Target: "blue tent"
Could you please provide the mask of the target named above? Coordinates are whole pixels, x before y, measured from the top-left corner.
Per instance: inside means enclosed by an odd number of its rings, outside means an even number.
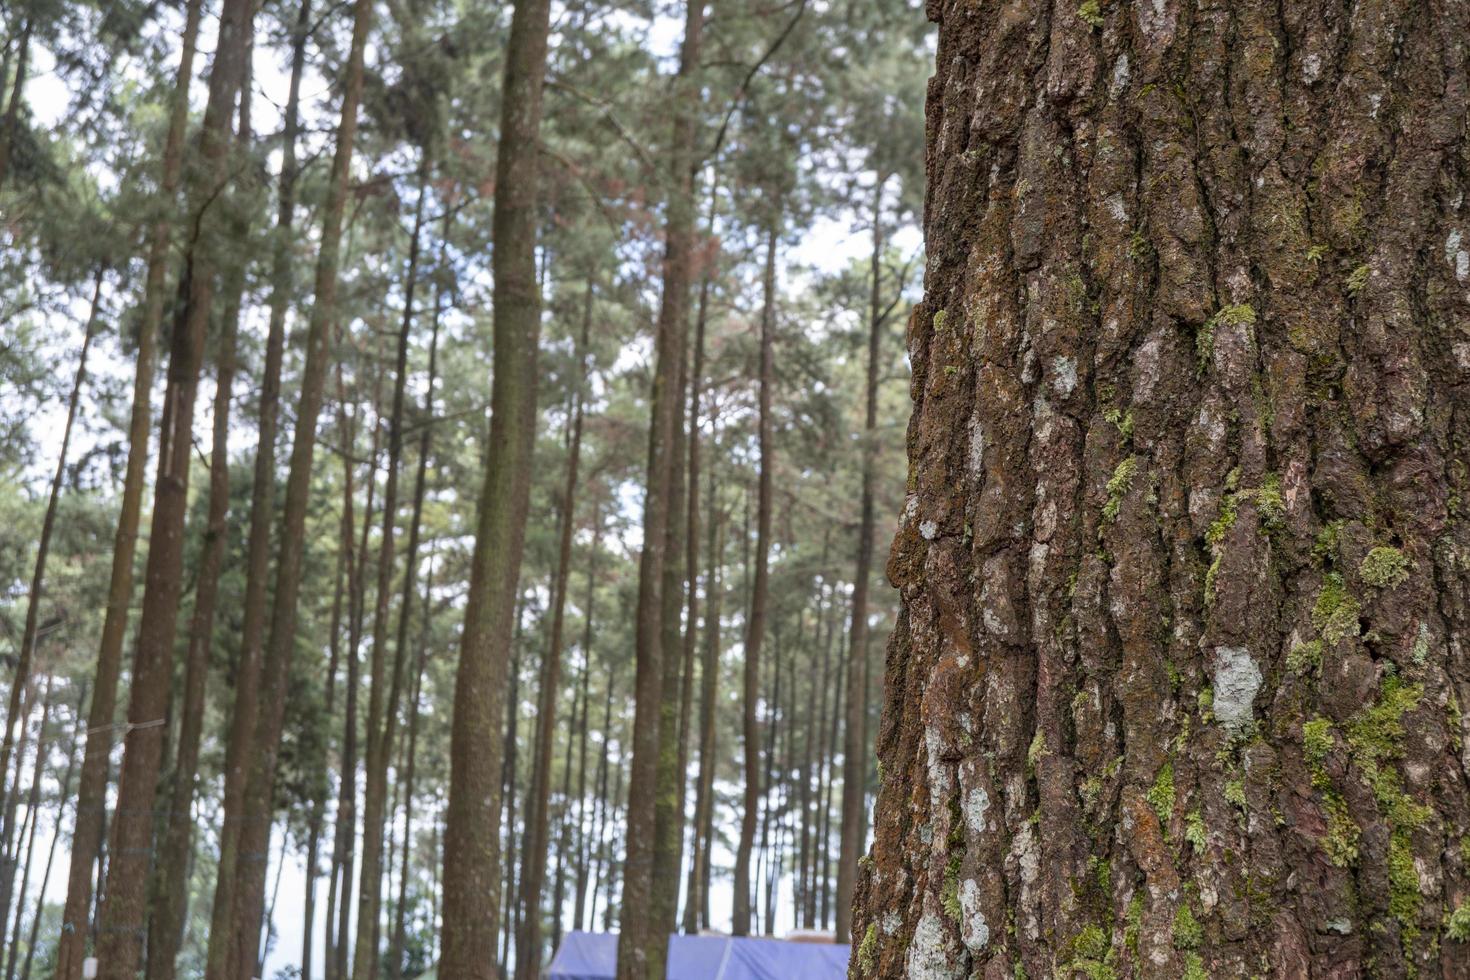
[[[666,980],[842,980],[846,977],[849,954],[848,945],[798,943],[771,939],[670,935]],[[616,974],[617,935],[573,931],[566,934],[549,968],[549,980],[611,980]]]

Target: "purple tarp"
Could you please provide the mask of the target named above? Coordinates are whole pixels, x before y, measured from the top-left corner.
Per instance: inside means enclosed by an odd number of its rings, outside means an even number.
[[[846,976],[849,954],[848,945],[798,943],[771,939],[673,935],[669,939],[666,980],[841,980]],[[573,931],[566,934],[549,968],[550,980],[610,980],[615,977],[617,935]]]

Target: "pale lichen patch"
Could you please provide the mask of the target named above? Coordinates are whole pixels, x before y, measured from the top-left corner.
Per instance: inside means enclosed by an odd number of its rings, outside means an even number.
[[[1217,647],[1215,651],[1215,667],[1213,711],[1216,718],[1228,728],[1240,729],[1253,723],[1253,703],[1262,683],[1262,672],[1246,648],[1240,647]]]
[[[960,980],[966,972],[949,934],[937,913],[926,910],[915,927],[905,962],[905,974],[908,980]]]
[[[986,830],[985,816],[990,804],[989,796],[985,789],[977,786],[973,788],[966,794],[963,807],[966,825],[972,835],[980,835]]]
[[[960,927],[962,940],[971,953],[978,953],[988,945],[990,933],[989,925],[981,910],[981,893],[978,883],[973,879],[968,879],[960,883],[958,898],[961,911]]]

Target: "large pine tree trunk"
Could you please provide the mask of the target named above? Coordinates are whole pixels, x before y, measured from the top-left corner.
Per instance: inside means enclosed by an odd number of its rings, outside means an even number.
[[[1470,427],[1470,271],[1466,267],[1466,8],[1365,0],[1349,9],[1288,3],[989,6],[930,2],[939,29],[938,74],[930,88],[926,295],[911,324],[910,495],[888,566],[903,603],[888,655],[875,844],[856,897],[854,976],[1067,975],[1139,976],[1463,976],[1470,972],[1467,759],[1460,706],[1470,693],[1462,646],[1470,615],[1470,531],[1461,517]]]
[[[188,874],[193,850],[194,804],[206,705],[205,699],[220,578],[227,544],[230,489],[229,433],[237,358],[237,338],[243,303],[248,257],[234,256],[223,274],[225,301],[216,339],[213,423],[208,502],[192,612],[189,620],[178,744],[167,805],[158,840],[159,857],[151,871],[146,980],[175,980],[177,955],[182,943],[188,896]],[[240,96],[237,144],[242,157],[248,157],[251,147],[250,102],[252,70],[253,38],[248,39]],[[235,241],[248,241],[252,208],[241,206],[229,213],[228,233]],[[247,191],[242,200],[253,204],[256,200]]]
[[[221,264],[220,240],[224,225],[218,208],[209,208],[229,179],[230,124],[236,97],[244,78],[255,9],[251,0],[227,0],[221,10],[218,42],[199,145],[200,165],[189,190],[193,234],[179,291],[183,302],[172,331],[167,385],[160,427],[160,445],[144,592],[134,658],[127,727],[97,946],[99,977],[133,980],[144,953],[157,784],[162,761],[165,716],[170,694],[177,619],[183,583],[183,542],[193,444],[192,424],[206,333],[214,298],[216,273]]]
[[[389,625],[398,507],[398,478],[402,455],[406,384],[426,199],[431,160],[427,150],[421,150],[419,191],[411,236],[404,292],[405,302],[396,349],[381,534],[377,564],[366,744],[362,866],[352,972],[354,980],[368,980],[377,969],[379,918],[382,891],[384,830],[389,812],[387,778],[393,749],[406,640],[403,629],[399,629],[392,668],[388,662]],[[422,498],[416,496],[406,583],[412,593],[412,567],[418,544],[417,518],[421,514]],[[408,615],[409,606],[405,601],[402,616]],[[422,489],[422,467],[417,488]]]
[[[673,498],[674,471],[679,462],[674,437],[683,415],[682,381],[692,264],[695,113],[700,95],[695,81],[704,20],[704,2],[691,0],[685,4],[685,28],[681,51],[669,169],[669,208],[663,264],[663,287],[655,339],[656,365],[653,387],[636,621],[635,715],[631,740],[633,752],[629,780],[622,905],[640,912],[622,917],[617,969],[618,980],[633,980],[662,975],[666,946],[666,925],[672,925],[673,910],[655,879],[661,855],[657,816],[664,672],[674,651],[664,649],[669,525],[678,519]],[[655,900],[663,896],[667,922]],[[675,855],[674,887],[677,891],[677,859]]]
[[[773,459],[772,432],[773,343],[776,264],[779,214],[772,216],[772,227],[768,229],[763,281],[764,300],[760,328],[758,423],[759,466],[756,546],[744,650],[743,684],[744,806],[736,855],[732,933],[737,936],[749,935],[753,908],[751,862],[761,798],[760,762],[761,756],[761,735],[757,712],[759,696],[760,654],[766,630],[769,583],[768,567],[772,522]]]
[[[70,842],[68,882],[57,953],[56,980],[80,980],[92,897],[93,869],[102,846],[109,764],[124,641],[133,591],[134,566],[152,425],[151,398],[167,284],[174,208],[182,174],[184,137],[188,119],[188,100],[203,0],[190,0],[187,6],[179,61],[161,167],[160,190],[166,203],[151,228],[144,289],[144,308],[139,330],[128,434],[128,454],[111,562],[111,569],[79,782],[74,831]]]
[[[239,826],[234,836],[224,836],[212,918],[206,976],[211,980],[243,980],[255,974],[264,901],[275,778],[289,671],[296,640],[297,607],[306,545],[305,522],[311,488],[312,463],[329,356],[329,328],[335,313],[342,230],[363,79],[363,58],[374,6],[367,0],[358,0],[354,11],[352,39],[343,84],[343,99],[327,194],[315,278],[315,296],[304,341],[305,358],[281,523],[269,632],[261,660],[258,705],[246,759],[243,791],[234,810],[226,800],[225,822]]]
[[[549,0],[516,0],[509,37],[494,213],[494,376],[490,438],[480,502],[467,610],[456,677],[451,736],[451,768],[444,851],[443,944],[439,972],[452,978],[489,978],[494,974],[499,892],[499,777],[505,748],[497,731],[505,705],[505,683],[514,624],[535,431],[536,381],[542,299],[536,273],[539,138],[549,30]]]

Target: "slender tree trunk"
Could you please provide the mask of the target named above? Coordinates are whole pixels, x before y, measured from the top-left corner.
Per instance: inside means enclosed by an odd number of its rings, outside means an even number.
[[[781,737],[786,729],[786,713],[781,705],[782,687],[782,635],[778,619],[773,635],[773,652],[769,696],[766,700],[767,710],[765,729],[767,735],[764,757],[764,772],[761,780],[762,813],[760,823],[759,863],[755,881],[764,884],[766,902],[764,916],[760,917],[756,900],[759,894],[758,890],[751,896],[766,935],[773,934],[772,901],[773,876],[771,868],[770,837],[771,824],[776,817],[776,761]]]
[[[666,546],[671,522],[675,519],[673,487],[677,456],[674,435],[683,414],[682,380],[693,259],[694,203],[694,147],[700,98],[698,68],[704,17],[704,0],[689,0],[675,95],[676,107],[671,145],[669,210],[663,266],[663,292],[658,320],[643,533],[637,606],[635,703],[622,906],[640,909],[639,915],[622,917],[617,976],[621,980],[663,975],[667,927],[672,925],[673,910],[660,907],[654,872],[668,861],[660,861],[658,823],[656,812],[663,741],[660,736],[665,669],[673,651],[664,651]],[[677,859],[674,855],[673,879],[677,886]]]
[[[22,695],[30,686],[39,628],[39,614],[45,585],[46,567],[60,499],[64,485],[68,450],[86,376],[88,357],[100,317],[101,290],[104,279],[104,268],[100,265],[95,272],[89,311],[68,404],[56,466],[49,490],[27,599],[26,614],[19,652],[11,679],[5,727],[0,743],[0,780],[6,783],[5,791],[0,797],[0,854],[9,856],[20,789],[21,768],[17,757],[13,782],[11,776],[11,765],[18,730],[22,730],[30,706],[22,707]],[[14,869],[7,866],[0,869],[0,916],[0,931],[8,918],[8,884]]]
[[[334,827],[334,842],[329,874],[324,973],[330,978],[345,977],[347,960],[347,922],[350,914],[355,846],[356,752],[358,672],[358,646],[361,630],[364,575],[356,542],[354,478],[355,427],[347,409],[347,395],[340,359],[336,365],[338,427],[342,444],[339,452],[343,463],[343,487],[339,550],[344,553],[348,602],[347,676],[344,685],[343,735],[339,753],[340,773]],[[367,477],[368,511],[364,520],[364,533],[371,522],[371,489],[374,483],[377,446],[376,429]]]
[[[615,682],[615,671],[609,663],[602,726],[602,739],[595,782],[595,791],[598,806],[594,818],[594,838],[596,850],[591,875],[591,900],[588,918],[588,924],[595,924],[598,891],[602,881],[604,868],[610,859],[608,848],[604,839],[611,805],[608,795],[608,777],[610,762],[610,738]],[[611,904],[610,892],[606,900]]]
[[[362,865],[352,974],[353,980],[369,980],[378,965],[378,935],[382,887],[384,830],[387,817],[387,778],[392,752],[405,647],[408,604],[403,604],[391,678],[387,655],[398,502],[398,479],[403,447],[404,405],[425,203],[431,163],[426,150],[420,160],[420,184],[410,245],[403,316],[397,343],[381,533],[378,558],[369,689]],[[418,527],[416,521],[411,533],[405,588],[412,590],[412,564],[416,557]],[[415,519],[421,512],[422,498],[415,500]]]
[[[228,539],[228,516],[230,492],[229,439],[238,328],[245,286],[246,260],[242,257],[229,262],[223,277],[225,302],[216,344],[216,382],[208,502],[192,612],[188,632],[180,729],[166,817],[158,833],[160,854],[152,870],[146,968],[146,980],[174,980],[177,954],[182,944],[188,897],[188,872],[193,848],[194,804],[205,709],[205,698],[220,577]],[[237,142],[243,157],[250,152],[250,89],[252,40],[248,40],[240,97]],[[236,241],[248,241],[248,220],[240,207],[230,218],[230,234]]]
[[[308,842],[306,858],[306,885],[303,914],[303,941],[301,959],[301,980],[309,980],[314,963],[314,925],[316,916],[321,840],[330,785],[327,777],[328,749],[324,744],[318,759],[320,780],[318,793],[313,801],[308,823]],[[341,652],[340,639],[346,563],[345,549],[338,547],[335,561],[334,588],[328,636],[329,658],[324,716],[328,723],[334,715],[335,697]],[[326,919],[326,953],[331,953],[331,907],[329,902]]]
[[[29,881],[37,827],[39,822],[39,808],[41,780],[45,770],[45,760],[48,747],[45,737],[52,701],[53,674],[48,674],[45,693],[42,700],[37,730],[35,754],[30,786],[26,801],[28,827],[17,837],[14,858],[19,856],[21,839],[25,840],[25,856],[21,867],[19,884],[14,893],[15,918],[5,969],[6,980],[14,980],[17,955]],[[11,860],[12,874],[16,862]],[[8,920],[0,920],[1,927]]]
[[[19,110],[24,94],[24,87],[28,77],[28,68],[31,38],[34,26],[34,16],[27,16],[19,40],[19,52],[16,63],[16,73],[3,117],[0,121],[0,187],[2,187],[8,174],[10,160],[19,122]]]
[[[410,612],[415,585],[423,508],[427,490],[427,474],[432,438],[442,287],[436,287],[433,303],[427,389],[424,400],[422,429],[420,433],[405,571],[401,596],[396,645],[400,658],[407,649]],[[410,724],[408,756],[408,771],[405,775],[405,840],[399,899],[390,956],[390,980],[398,980],[405,937],[405,904],[407,897],[408,860],[410,851],[413,773],[419,714],[419,692],[425,664],[430,604],[429,583],[426,579],[425,586],[423,635],[420,641],[409,712]],[[446,215],[444,233],[446,242],[450,222]]]
[[[551,632],[539,679],[537,713],[536,755],[532,763],[532,781],[527,806],[521,889],[522,920],[516,943],[516,977],[520,980],[535,980],[541,973],[541,904],[549,841],[549,795],[557,696],[560,677],[566,603],[570,573],[572,544],[575,531],[575,502],[578,483],[583,424],[583,390],[578,385],[573,396],[566,472],[558,514],[559,540],[558,562],[553,589]],[[592,317],[593,287],[590,277],[586,288],[581,332],[575,354],[585,369]]]
[[[182,585],[183,537],[192,449],[192,424],[205,336],[214,298],[218,213],[210,207],[226,180],[234,100],[244,78],[254,13],[251,0],[228,0],[221,12],[219,36],[200,142],[201,167],[189,197],[196,238],[190,242],[181,294],[186,301],[174,326],[163,416],[147,570],[137,644],[106,891],[97,946],[100,978],[133,978],[140,964],[146,932],[147,895],[157,787],[172,666],[175,633]]]
[[[809,872],[811,852],[811,831],[813,824],[811,819],[813,751],[818,727],[817,697],[818,679],[823,677],[821,673],[810,672],[808,678],[807,694],[804,712],[805,720],[801,756],[796,772],[798,791],[796,803],[799,807],[800,823],[794,898],[793,923],[795,928],[811,928],[810,901],[812,882]],[[813,633],[814,645],[808,651],[809,667],[815,667],[815,647],[820,645],[823,591],[819,585]]]
[[[686,526],[684,531],[686,606],[682,637],[683,650],[678,705],[678,719],[676,740],[677,760],[674,770],[675,796],[673,810],[677,825],[671,830],[676,837],[671,864],[668,869],[673,911],[677,912],[678,882],[682,863],[689,760],[689,736],[692,714],[695,653],[698,645],[699,525],[699,483],[700,461],[699,446],[700,386],[702,381],[707,307],[710,279],[707,273],[702,277],[696,317],[696,337],[691,374],[688,380],[689,398],[687,440],[688,449]],[[676,922],[670,921],[670,932],[677,927]]]
[[[767,236],[761,326],[759,384],[759,446],[761,455],[757,509],[757,537],[754,572],[744,648],[744,737],[745,781],[744,810],[735,867],[733,935],[749,935],[752,909],[751,890],[751,856],[761,795],[760,777],[761,741],[757,711],[759,694],[759,658],[766,628],[768,592],[768,563],[772,516],[772,436],[771,399],[773,383],[773,341],[775,310],[775,272],[778,237],[776,229],[780,219],[774,215]]]
[[[425,578],[421,629],[408,712],[408,734],[404,778],[404,841],[402,846],[398,896],[395,908],[395,920],[389,955],[389,980],[398,980],[402,975],[402,959],[405,946],[410,892],[409,884],[412,852],[413,805],[417,749],[421,714],[420,701],[429,645],[432,603],[432,555],[431,566]],[[426,436],[421,443],[421,452],[426,455],[428,440]]]
[[[573,928],[580,931],[590,919],[585,913],[588,885],[588,868],[591,855],[587,838],[585,816],[586,784],[586,764],[590,690],[595,612],[595,595],[598,554],[601,536],[601,501],[595,499],[591,520],[592,538],[588,559],[585,600],[583,605],[584,629],[582,644],[582,716],[580,734],[578,777],[578,806],[577,817],[579,850]],[[594,784],[601,775],[601,767],[605,765],[605,751],[598,775],[594,777]],[[607,724],[605,720],[603,732],[606,739]]]
[[[222,848],[206,975],[209,980],[244,980],[257,963],[276,769],[289,670],[294,649],[299,593],[306,539],[304,531],[317,426],[329,357],[329,329],[335,313],[343,218],[363,80],[363,57],[374,6],[370,0],[358,0],[355,7],[353,34],[344,80],[344,93],[316,269],[315,296],[305,341],[306,353],[283,511],[268,641],[264,649],[260,674],[259,710],[254,728],[243,793],[237,812],[224,816],[240,824],[236,838],[226,837]]]
[[[26,953],[20,973],[20,980],[29,980],[39,936],[39,930],[45,907],[44,897],[47,892],[58,844],[62,836],[61,829],[63,812],[71,800],[72,781],[77,760],[78,740],[74,734],[68,753],[68,764],[60,783],[56,817],[53,824],[47,858],[40,883],[39,897],[31,922],[26,948]],[[76,710],[76,719],[79,723],[86,710],[87,688],[83,682]]]
[[[494,217],[494,373],[491,428],[465,624],[456,680],[451,737],[451,768],[444,857],[444,918],[441,972],[453,978],[489,978],[494,970],[500,874],[498,778],[505,746],[498,739],[529,496],[529,478],[535,431],[536,383],[541,304],[535,266],[540,128],[549,26],[549,0],[516,0],[508,43]]]
[[[821,831],[822,849],[820,921],[824,930],[832,920],[834,900],[833,893],[835,883],[831,871],[833,856],[831,826],[836,765],[834,755],[842,729],[844,711],[842,706],[845,700],[837,693],[845,691],[848,658],[839,654],[837,658],[837,674],[833,688],[834,700],[827,738],[828,749],[826,771],[826,783],[822,805],[822,827]],[[829,645],[833,631],[829,631]]]
[[[561,804],[558,811],[557,867],[552,895],[551,912],[552,929],[550,946],[553,951],[560,945],[563,925],[563,908],[565,896],[565,875],[570,845],[569,837],[570,791],[575,724],[579,707],[579,689],[574,688],[572,711],[568,718],[561,796]]]
[[[872,570],[875,533],[874,487],[876,475],[877,402],[882,332],[884,324],[881,296],[881,279],[883,242],[882,203],[886,179],[879,179],[875,188],[871,266],[868,356],[862,460],[862,487],[859,541],[852,600],[844,750],[841,839],[837,878],[837,942],[849,942],[853,886],[863,842],[867,756],[865,670],[862,666],[868,658],[868,596]]]
[[[709,898],[712,863],[711,855],[714,800],[713,782],[718,760],[716,753],[717,727],[716,723],[717,697],[722,643],[721,624],[724,587],[723,572],[726,514],[716,508],[715,475],[712,471],[709,477],[709,568],[706,581],[705,637],[701,669],[700,752],[694,825],[696,845],[691,863],[691,885],[687,902],[697,920],[692,928],[686,923],[686,933],[710,928]]]
[[[93,870],[102,847],[110,755],[123,648],[132,598],[134,565],[152,424],[151,399],[160,327],[168,291],[166,283],[173,219],[182,172],[184,138],[188,119],[188,99],[203,0],[188,0],[159,186],[164,205],[150,230],[144,293],[144,306],[138,338],[128,438],[128,453],[98,656],[69,857],[68,885],[57,955],[56,980],[80,980],[92,900]]]
[[[505,867],[507,872],[502,876],[505,899],[503,906],[505,920],[502,931],[500,961],[502,968],[509,959],[512,941],[516,934],[517,887],[519,880],[516,870],[516,791],[519,750],[518,728],[520,699],[521,653],[527,602],[524,597],[519,600],[510,671],[509,691],[505,723],[507,752],[502,766],[501,780],[504,799],[505,822],[504,845],[506,852]]]
[[[620,893],[619,864],[611,857],[619,851],[618,841],[619,811],[625,812],[622,821],[624,841],[622,849],[626,848],[627,827],[624,785],[624,758],[620,758],[614,777],[613,798],[613,810],[610,820],[610,825],[613,829],[609,849],[607,892],[607,900],[604,911],[604,931],[612,931],[618,926],[620,918],[620,909],[625,907],[621,901],[614,901],[614,895]]]

